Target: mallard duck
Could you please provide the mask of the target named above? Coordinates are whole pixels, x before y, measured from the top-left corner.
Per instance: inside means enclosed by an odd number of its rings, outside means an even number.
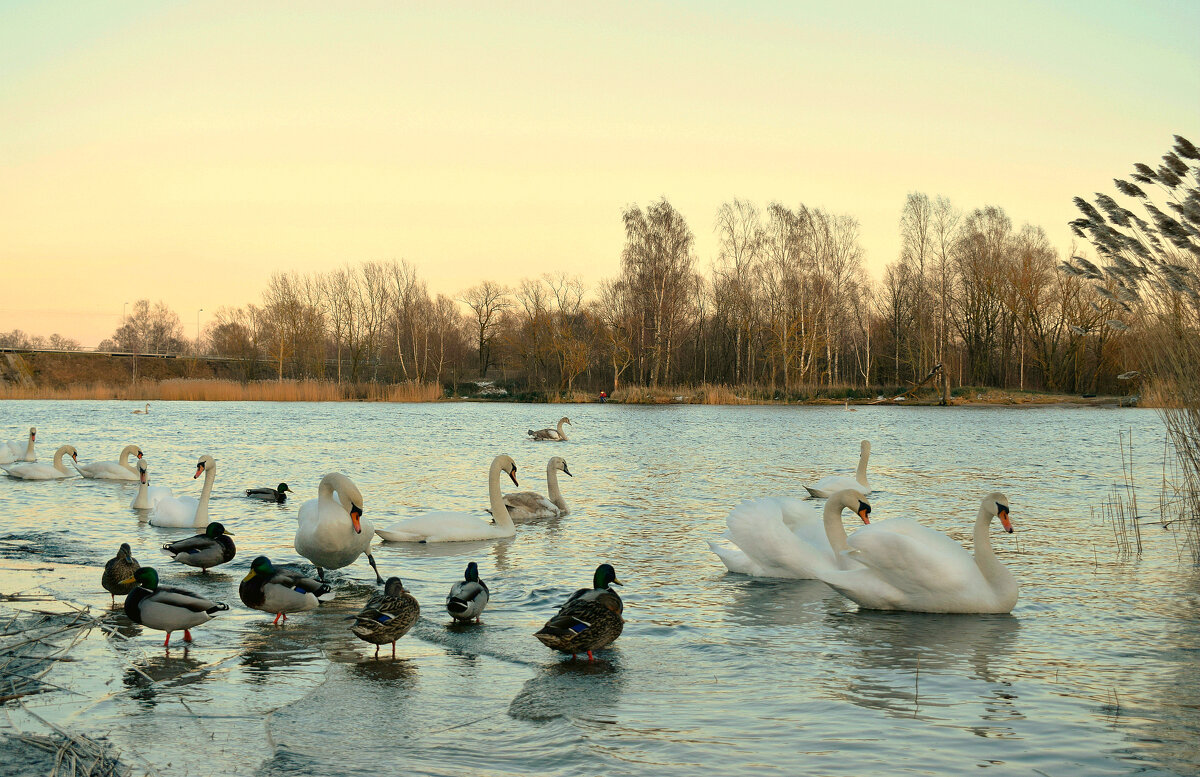
[[[593,588],[577,590],[535,636],[544,644],[553,649],[573,655],[586,651],[589,661],[593,659],[592,652],[608,645],[619,637],[623,629],[623,603],[618,594],[610,589],[610,585],[622,585],[615,577],[615,569],[610,564],[602,564],[595,570]]]
[[[184,642],[191,642],[190,628],[203,624],[210,620],[219,612],[229,610],[228,605],[210,600],[184,589],[158,585],[158,575],[155,569],[150,567],[141,567],[128,579],[121,581],[121,585],[137,584],[125,599],[124,608],[126,615],[134,622],[153,629],[166,631],[167,635],[163,645],[168,648],[171,632],[182,629],[185,633]]]
[[[236,554],[235,544],[230,538],[233,532],[228,532],[220,522],[213,522],[207,526],[204,533],[163,545],[163,551],[174,560],[185,565],[201,568],[204,572],[211,568],[232,560]]]
[[[420,613],[419,603],[404,587],[400,578],[391,576],[386,582],[383,592],[373,595],[355,618],[355,622],[351,629],[356,636],[366,642],[377,645],[375,654],[378,658],[378,646],[390,642],[392,645],[392,656],[395,657],[395,642],[406,634],[418,620]]]
[[[280,503],[285,503],[287,498],[287,493],[294,493],[286,483],[281,482],[277,488],[264,487],[248,489],[244,492],[247,497],[264,501]]]
[[[476,562],[470,562],[466,567],[464,580],[456,582],[451,588],[446,601],[446,607],[450,615],[457,620],[468,621],[474,618],[478,622],[479,617],[489,601],[490,593],[486,584],[479,578],[478,569]]]
[[[246,606],[269,613],[275,613],[274,625],[287,620],[287,613],[303,612],[316,609],[320,603],[335,598],[330,586],[294,572],[276,569],[267,557],[259,556],[252,561],[251,569],[239,586],[239,596]]]
[[[115,595],[127,595],[132,590],[136,582],[132,580],[134,573],[141,567],[138,561],[132,557],[131,546],[127,543],[123,543],[114,557],[106,562],[101,582],[104,589],[109,592],[112,597],[112,602],[115,606]]]

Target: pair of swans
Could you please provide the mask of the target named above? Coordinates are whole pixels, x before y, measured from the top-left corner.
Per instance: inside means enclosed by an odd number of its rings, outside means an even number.
[[[501,492],[500,485],[500,473],[507,474],[515,485],[519,485],[516,475],[517,466],[511,457],[503,454],[495,457],[489,469],[489,505],[495,523],[490,523],[470,513],[450,511],[434,512],[397,522],[376,532],[384,541],[405,542],[445,542],[487,540],[511,537],[516,533],[512,516]]]
[[[856,490],[845,489],[829,497],[822,514],[823,538],[814,536],[811,514],[795,510],[795,500],[766,499],[742,504],[729,515],[727,537],[739,546],[736,551],[711,545],[730,570],[763,576],[819,579],[864,608],[939,613],[1009,613],[1015,605],[1019,594],[1016,580],[995,555],[990,536],[991,519],[998,517],[1004,531],[1012,533],[1007,497],[996,491],[982,498],[974,526],[974,557],[947,535],[902,517],[869,524],[870,505]],[[847,537],[841,516],[845,507],[854,510],[868,524]]]
[[[320,481],[318,497],[301,505],[298,515],[298,526],[294,541],[294,549],[317,567],[319,581],[324,582],[324,570],[345,568],[365,553],[379,584],[384,583],[370,549],[375,530],[372,522],[363,517],[363,497],[356,485],[342,473],[328,473]]]
[[[129,464],[130,457],[135,455],[139,462],[143,457],[143,453],[137,445],[127,445],[121,450],[118,461],[112,462],[97,462],[89,464],[77,464],[76,467],[84,478],[134,481],[140,478],[139,470],[134,466]]]
[[[138,490],[130,505],[130,509],[141,510],[152,510],[160,500],[174,497],[172,490],[168,487],[149,486],[148,463],[145,458],[139,458],[136,465],[139,475],[139,485]]]
[[[153,526],[175,528],[205,528],[209,522],[209,502],[216,475],[216,461],[211,455],[204,455],[199,458],[193,478],[199,478],[202,473],[205,477],[199,500],[189,496],[169,496],[161,493],[159,498],[152,501],[152,512],[149,517],[149,524]],[[141,496],[141,485],[138,497],[135,497],[134,508],[138,507],[138,500]]]
[[[52,466],[34,461],[13,463],[0,466],[8,476],[15,479],[30,480],[54,480],[74,477],[76,473],[69,470],[64,462],[65,456],[70,456],[73,465],[77,462],[77,451],[72,445],[63,445],[55,453]]]
[[[546,428],[539,430],[528,430],[527,433],[532,441],[567,441],[568,439],[563,428],[565,424],[572,424],[568,417],[563,417],[558,422],[556,428]]]
[[[842,475],[831,475],[823,477],[812,486],[804,486],[812,498],[827,498],[838,491],[846,489],[854,490],[863,495],[869,495],[872,490],[867,480],[866,473],[871,447],[869,441],[863,440],[860,445],[860,457],[856,472],[853,477]]]
[[[36,427],[30,427],[27,442],[8,442],[0,443],[0,465],[18,462],[36,462],[37,458],[34,449],[36,434]]]

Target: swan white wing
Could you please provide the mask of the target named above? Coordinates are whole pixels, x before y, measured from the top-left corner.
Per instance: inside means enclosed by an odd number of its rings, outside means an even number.
[[[812,497],[826,498],[839,491],[848,489],[857,491],[865,496],[871,493],[870,485],[865,486],[857,481],[853,476],[831,475],[822,478],[813,485],[806,487]]]
[[[557,517],[560,515],[560,510],[556,505],[544,496],[532,491],[505,494],[503,500],[509,509],[510,517],[514,520],[526,520]]]
[[[777,497],[773,500],[778,503],[784,524],[794,532],[802,528],[815,528],[816,534],[811,536],[824,538],[823,511],[813,505],[810,501],[788,497]],[[827,547],[828,541],[824,540],[823,544]],[[810,539],[807,535],[804,539]]]
[[[385,541],[406,542],[444,542],[467,541],[493,539],[512,536],[515,532],[484,521],[471,514],[459,512],[436,512],[400,521],[384,528],[376,529],[376,533]]]
[[[78,465],[80,469],[88,478],[135,481],[139,479],[139,474],[131,468],[122,466],[117,462],[94,462],[94,463]]]
[[[708,544],[710,549],[725,565],[729,572],[759,577],[769,577],[767,570],[752,559],[746,553],[726,542],[709,540]]]
[[[163,498],[154,504],[153,513],[148,520],[151,525],[160,527],[187,528],[196,526],[196,517],[199,506],[199,500],[188,496]]]
[[[64,473],[51,465],[43,463],[24,462],[1,467],[10,477],[27,480],[40,480],[63,479],[74,477],[73,473]]]
[[[812,579],[817,577],[817,570],[835,565],[834,556],[827,540],[822,534],[809,541],[794,533],[784,522],[780,501],[771,497],[742,503],[727,516],[728,536],[733,544],[764,570],[765,576],[800,579]]]
[[[897,518],[863,527],[849,538],[852,558],[872,570],[894,587],[912,596],[925,598],[937,596],[958,596],[962,591],[975,585],[982,576],[972,556],[960,545],[945,535],[908,519]]]

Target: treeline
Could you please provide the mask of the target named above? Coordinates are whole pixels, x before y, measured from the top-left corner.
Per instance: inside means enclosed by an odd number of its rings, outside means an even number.
[[[624,385],[755,384],[782,393],[801,389],[900,386],[921,380],[939,362],[953,384],[1075,392],[1112,391],[1118,374],[1136,368],[1126,306],[1117,295],[1096,298],[1086,277],[1062,270],[1062,259],[1039,226],[1015,226],[1002,209],[993,206],[962,212],[945,199],[909,194],[899,217],[900,254],[876,283],[865,272],[856,219],[807,206],[728,201],[715,214],[716,254],[701,273],[691,226],[666,199],[623,212],[626,237],[618,275],[589,290],[569,274],[549,274],[507,287],[486,279],[453,297],[432,294],[409,261],[366,262],[317,273],[275,273],[257,304],[218,310],[199,350],[237,360],[243,376],[381,382],[451,382],[476,376],[505,377],[538,392],[615,390]],[[133,352],[184,346],[178,318],[163,305],[140,301],[111,344]]]

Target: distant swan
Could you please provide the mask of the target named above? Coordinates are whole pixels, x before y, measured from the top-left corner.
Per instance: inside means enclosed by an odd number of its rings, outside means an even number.
[[[0,443],[0,464],[7,464],[20,461],[27,462],[36,462],[37,460],[34,450],[34,445],[36,437],[36,428],[31,426],[26,443],[14,442],[8,442]]]
[[[1012,533],[1007,497],[995,491],[982,499],[974,525],[974,557],[947,535],[905,518],[895,518],[860,529],[848,540],[839,559],[840,568],[824,570],[819,578],[864,609],[896,610],[939,613],[1010,613],[1018,599],[1018,583],[993,552],[990,535],[991,518],[998,516],[1004,531]]]
[[[188,496],[171,497],[158,500],[149,519],[150,525],[161,527],[188,528],[205,528],[209,522],[208,507],[216,472],[215,459],[209,455],[203,455],[198,462],[194,479],[204,473],[205,479],[199,500]]]
[[[561,471],[572,477],[565,460],[557,456],[550,459],[547,466],[547,481],[549,498],[533,491],[513,492],[504,495],[503,500],[509,511],[511,519],[515,522],[557,517],[568,514],[569,510],[559,488],[557,473]]]
[[[117,462],[98,462],[76,465],[80,472],[86,478],[134,481],[139,479],[139,472],[136,467],[128,463],[130,456],[136,454],[138,461],[144,456],[138,445],[127,445],[122,449]]]
[[[863,440],[860,446],[860,458],[855,476],[832,475],[821,478],[812,486],[805,487],[811,496],[817,498],[826,498],[838,491],[845,489],[852,489],[863,495],[869,495],[872,490],[867,480],[866,473],[871,447],[869,441]]]
[[[9,476],[16,479],[33,480],[40,480],[63,479],[75,477],[76,473],[68,470],[63,461],[64,456],[70,456],[74,464],[77,460],[77,451],[73,446],[63,445],[55,453],[52,466],[47,464],[34,462],[21,462],[0,466]]]
[[[328,473],[320,480],[318,498],[302,503],[298,515],[298,527],[294,540],[294,549],[317,567],[319,579],[324,582],[324,569],[339,569],[350,565],[361,555],[365,554],[376,575],[377,583],[383,583],[370,547],[374,534],[373,524],[363,517],[363,497],[356,485],[342,473]]]
[[[169,487],[149,486],[148,471],[148,463],[144,457],[137,460],[137,468],[139,472],[139,485],[137,493],[130,505],[130,509],[141,510],[152,510],[158,502],[164,499],[174,498],[173,492]]]
[[[517,465],[508,455],[499,455],[493,460],[489,472],[489,500],[495,523],[489,523],[470,513],[445,511],[430,513],[398,522],[384,529],[377,529],[376,533],[386,541],[407,542],[451,542],[496,539],[515,535],[515,527],[501,493],[499,479],[501,471],[508,474],[514,484],[519,486],[516,475]]]
[[[558,422],[556,428],[546,428],[539,430],[528,430],[527,433],[533,441],[567,441],[568,439],[563,428],[564,424],[572,424],[568,417],[563,417]]]
[[[150,408],[149,403],[146,403],[144,409],[133,410],[131,414],[149,414]]]
[[[843,509],[848,508],[855,512],[865,523],[869,523],[870,506],[856,491],[843,490],[828,499],[822,512],[818,512],[810,503],[792,498],[764,498],[745,502],[735,508],[726,519],[728,528],[721,538],[726,542],[709,542],[710,549],[717,555],[731,572],[760,577],[803,579],[818,579],[820,571],[836,569],[837,561],[830,539],[830,527],[836,525],[834,536],[839,531],[844,538],[845,532],[841,517]]]

